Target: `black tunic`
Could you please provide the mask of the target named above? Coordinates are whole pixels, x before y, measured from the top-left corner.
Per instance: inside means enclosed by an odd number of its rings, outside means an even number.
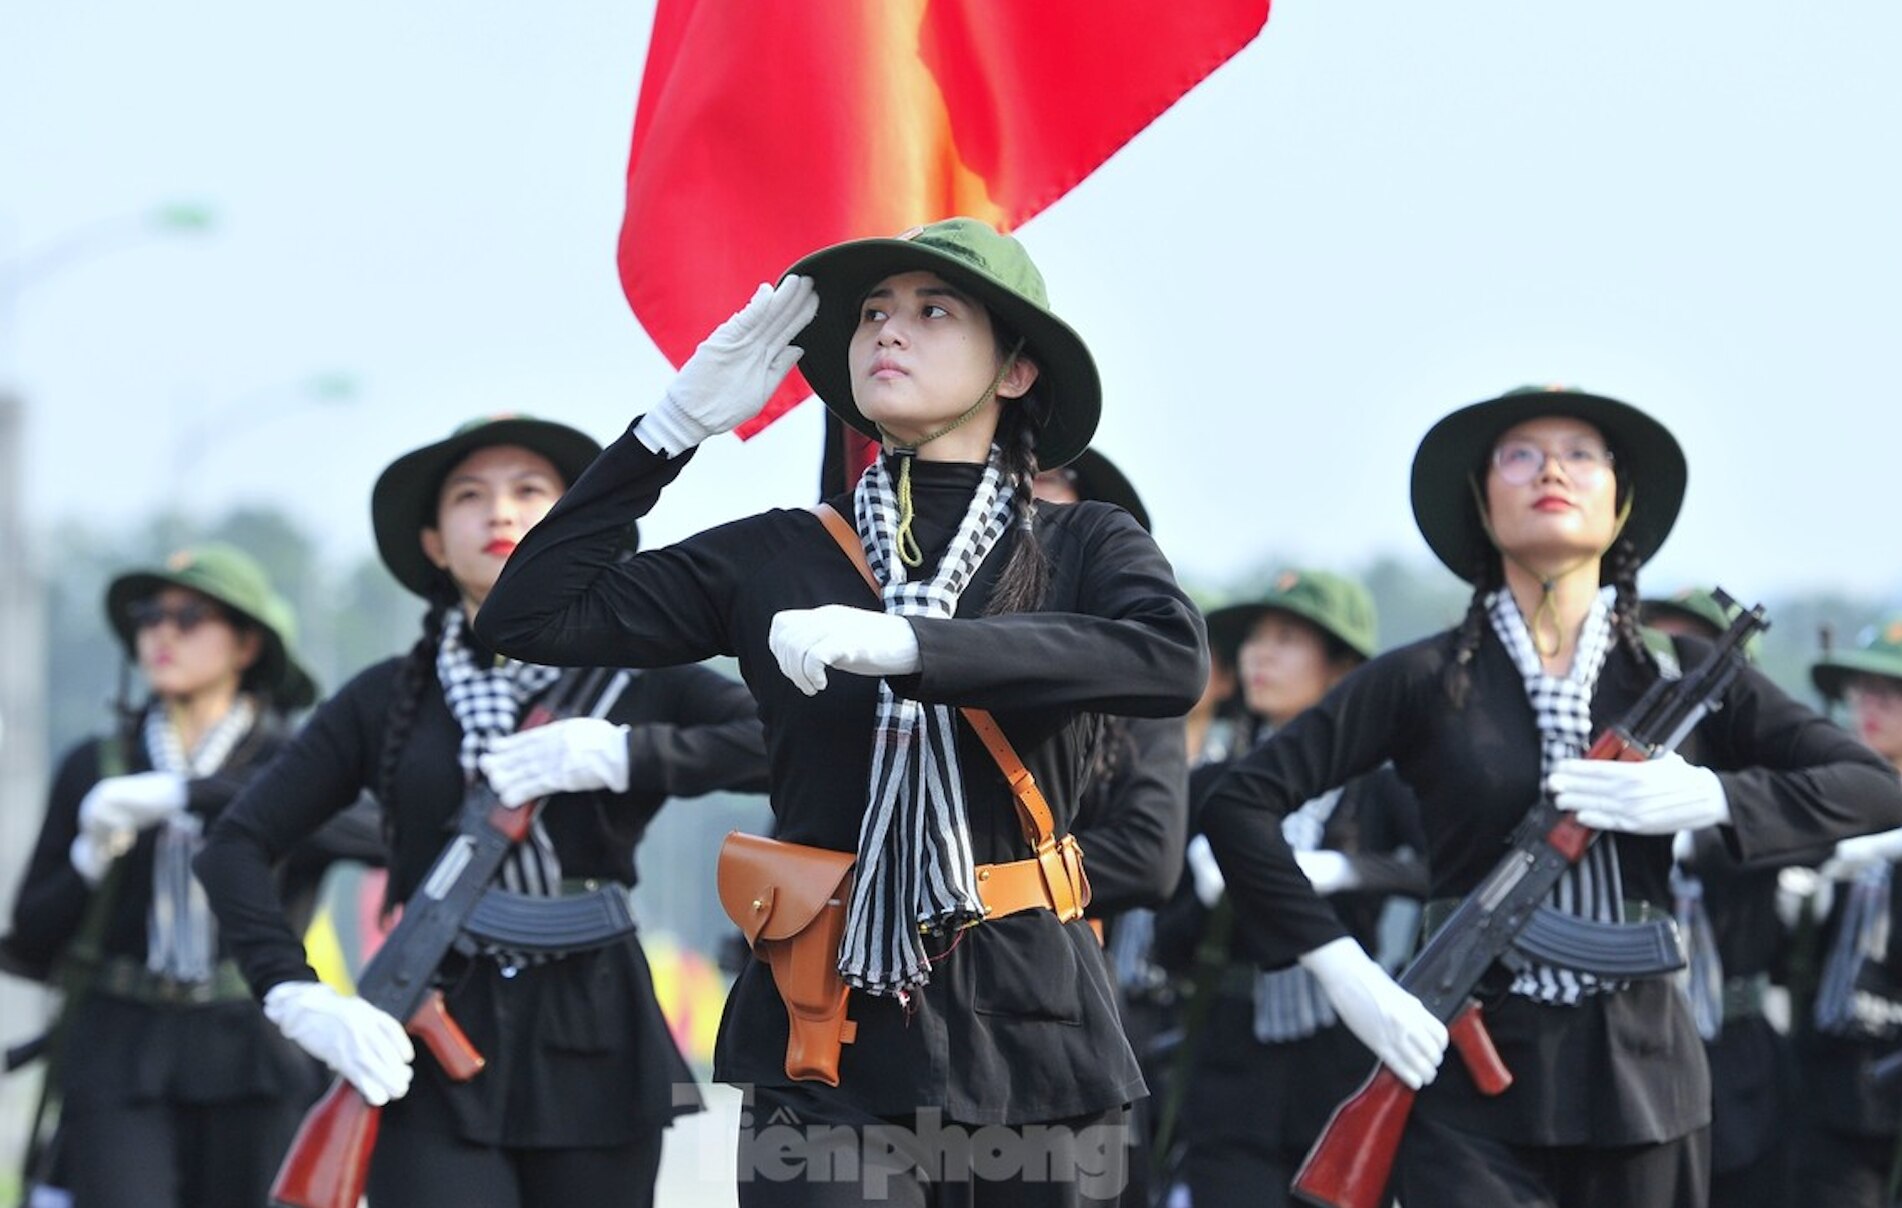
[[[715,528],[670,547],[617,559],[619,533],[628,520],[645,515],[689,459],[655,455],[629,434],[608,449],[521,544],[477,619],[476,630],[500,651],[554,665],[602,661],[647,667],[733,654],[760,704],[771,766],[776,837],[840,851],[856,851],[869,780],[878,681],[833,670],[826,689],[809,699],[783,676],[767,644],[771,619],[781,611],[834,604],[877,607],[857,571],[810,511],[775,510]],[[1117,507],[1086,503],[1047,511],[1036,527],[1052,571],[1043,610],[995,617],[981,615],[1018,530],[1007,532],[963,594],[956,619],[910,618],[921,656],[920,673],[891,679],[895,691],[924,703],[989,708],[1036,778],[1062,831],[1072,822],[1086,758],[1077,720],[1083,711],[1140,716],[1178,716],[1194,703],[1206,674],[1205,638],[1199,616],[1148,535]],[[1142,1081],[1122,1033],[1097,942],[1082,920],[1063,926],[1050,911],[1032,910],[963,931],[908,1014],[893,998],[853,995],[858,1040],[843,1050],[840,1094],[871,1115],[894,1116],[937,1105],[952,1119],[977,1123],[1039,1122],[1106,1110],[1141,1095]],[[728,999],[716,1052],[716,1076],[729,1082],[783,1085],[787,1024],[768,970],[749,961]],[[966,731],[959,748],[976,861],[1006,861],[1028,856],[1006,783],[980,743]],[[928,574],[953,534],[979,477],[977,466],[919,462],[913,468],[918,537]],[[834,503],[850,516],[849,496]]]
[[[264,1099],[301,1102],[318,1089],[315,1065],[271,1026],[252,1001],[227,1001],[196,1005],[160,1004],[89,993],[81,1000],[60,1056],[61,1089],[67,1111],[154,1101],[197,1106]],[[95,891],[69,863],[82,798],[102,779],[102,748],[115,740],[91,739],[72,748],[62,760],[51,789],[42,828],[15,903],[9,947],[29,969],[46,976],[75,938]],[[117,887],[99,943],[102,955],[144,966],[147,956],[147,924],[159,827],[144,829],[121,860]],[[243,785],[284,746],[284,736],[275,718],[265,717],[242,738],[215,776],[187,781],[187,809],[209,825],[222,814]],[[121,743],[124,774],[153,770],[145,745],[135,737]],[[326,854],[308,847],[300,855],[320,867]],[[219,956],[230,954],[229,937],[219,934]],[[143,734],[143,716],[128,731]]]
[[[506,974],[494,960],[450,957],[440,975],[452,1014],[489,1063],[471,1082],[452,1085],[419,1046],[412,1092],[389,1108],[415,1128],[452,1133],[476,1144],[542,1147],[625,1145],[678,1112],[672,1086],[692,1081],[661,1016],[640,942],[631,936],[625,943]],[[266,870],[290,847],[378,782],[389,706],[402,660],[390,660],[362,672],[317,712],[295,742],[225,813],[197,864],[231,947],[257,995],[286,980],[315,980],[300,941],[278,907]],[[666,797],[762,786],[763,759],[752,704],[743,687],[702,668],[686,667],[636,675],[605,716],[630,728],[629,792],[563,794],[551,800],[542,816],[567,877],[633,883],[633,850]],[[452,833],[463,794],[459,728],[432,674],[394,776],[391,872],[392,899],[406,899]]]
[[[1470,667],[1473,687],[1463,710],[1452,709],[1440,679],[1454,642],[1446,633],[1382,655],[1350,675],[1320,703],[1237,764],[1213,792],[1202,817],[1255,952],[1266,963],[1285,963],[1346,931],[1306,884],[1280,836],[1278,818],[1296,805],[1389,759],[1420,800],[1434,897],[1463,896],[1492,868],[1540,789],[1540,739],[1522,678],[1489,628]],[[1418,1103],[1458,1127],[1521,1145],[1639,1145],[1684,1136],[1710,1120],[1706,1059],[1681,996],[1665,979],[1647,979],[1622,992],[1592,996],[1576,1007],[1543,1006],[1510,994],[1488,1007],[1486,1022],[1516,1080],[1506,1093],[1490,1100],[1478,1094],[1458,1060],[1448,1060]],[[1735,855],[1754,864],[1813,849],[1836,838],[1894,826],[1902,819],[1902,787],[1876,756],[1748,669],[1679,749],[1685,758],[1718,771],[1733,821],[1722,830]],[[1616,844],[1626,894],[1668,911],[1671,836],[1616,835],[1600,839]],[[1653,673],[1619,644],[1608,655],[1591,703],[1595,729],[1615,721],[1653,680]],[[1696,639],[1678,639],[1682,663],[1695,666],[1709,647]]]
[[[1162,906],[1172,892],[1182,869],[1187,826],[1188,777],[1185,726],[1176,718],[1113,719],[1111,735],[1124,746],[1121,758],[1107,777],[1088,785],[1072,827],[1082,847],[1092,894],[1088,917],[1109,920],[1130,909]]]

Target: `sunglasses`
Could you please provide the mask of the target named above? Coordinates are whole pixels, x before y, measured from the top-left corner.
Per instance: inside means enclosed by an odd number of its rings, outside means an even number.
[[[141,631],[155,627],[168,620],[180,634],[189,633],[203,622],[221,617],[221,611],[207,602],[191,601],[169,608],[155,600],[142,600],[128,607],[128,615],[135,629]]]

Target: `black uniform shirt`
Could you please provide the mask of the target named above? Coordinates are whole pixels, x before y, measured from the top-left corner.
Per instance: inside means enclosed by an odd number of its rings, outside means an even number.
[[[1279,816],[1305,800],[1389,759],[1420,800],[1434,897],[1463,896],[1494,866],[1539,791],[1541,747],[1533,709],[1507,652],[1488,628],[1471,665],[1472,688],[1464,709],[1452,709],[1442,689],[1441,671],[1453,647],[1452,634],[1438,635],[1378,657],[1351,674],[1323,700],[1233,767],[1207,802],[1202,819],[1238,906],[1238,925],[1255,933],[1249,947],[1268,963],[1283,963],[1345,933],[1336,917],[1306,884],[1280,835]],[[1647,979],[1623,993],[1594,995],[1577,1007],[1547,1007],[1508,995],[1486,1017],[1516,1082],[1503,1096],[1482,1101],[1457,1059],[1449,1059],[1420,1104],[1472,1130],[1522,1144],[1638,1144],[1681,1136],[1709,1121],[1707,1066],[1680,994],[1663,979]],[[1723,833],[1738,858],[1759,863],[1902,822],[1902,786],[1882,762],[1838,728],[1792,700],[1754,669],[1747,669],[1679,749],[1686,758],[1717,770],[1733,818]],[[1625,894],[1670,910],[1670,836],[1615,835]],[[1621,645],[1612,646],[1591,700],[1594,728],[1602,730],[1634,703],[1655,676]],[[1699,663],[1709,644],[1679,639],[1683,665]]]
[[[736,656],[766,726],[776,838],[842,851],[856,851],[869,782],[878,681],[832,669],[826,690],[807,698],[781,673],[767,643],[775,613],[827,604],[878,607],[860,576],[813,513],[780,509],[717,527],[673,546],[618,559],[619,535],[628,520],[642,516],[690,459],[657,456],[628,434],[608,449],[521,544],[477,619],[477,632],[501,651],[540,662],[663,665],[721,654]],[[1194,704],[1207,672],[1202,621],[1151,540],[1120,508],[1087,503],[1047,511],[1036,530],[1051,566],[1043,610],[988,618],[982,610],[1019,530],[1008,530],[963,594],[956,619],[911,618],[922,670],[890,680],[898,693],[926,703],[988,708],[1038,781],[1063,832],[1073,820],[1086,751],[1076,737],[1084,710],[1135,716],[1178,716]],[[1143,1092],[1094,937],[1081,920],[1065,927],[1048,911],[1032,910],[963,931],[909,1014],[891,998],[853,995],[858,1040],[842,1052],[840,1093],[873,1114],[900,1115],[937,1105],[952,1119],[977,1123],[1049,1120],[1106,1110]],[[785,1084],[786,1011],[763,965],[747,963],[722,1018],[715,1075],[735,1083]],[[975,736],[965,732],[959,750],[976,861],[989,863],[1028,856],[1006,783]],[[977,466],[921,462],[912,467],[918,538],[929,574],[964,514],[981,470]],[[849,517],[850,497],[833,501]]]

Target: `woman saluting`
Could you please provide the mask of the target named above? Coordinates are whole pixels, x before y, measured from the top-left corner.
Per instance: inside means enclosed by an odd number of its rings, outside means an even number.
[[[842,1048],[835,1086],[787,1074],[788,1021],[769,968],[755,960],[740,973],[723,1018],[715,1075],[757,1087],[751,1112],[808,1139],[794,1166],[756,1172],[741,1152],[743,1203],[861,1203],[865,1185],[839,1175],[832,1147],[859,1147],[899,1203],[922,1203],[924,1180],[1011,1189],[1012,1202],[1063,1204],[1114,1196],[1120,1180],[1123,1106],[1144,1092],[1095,940],[1083,920],[1046,902],[992,898],[977,868],[1025,860],[1030,851],[1004,775],[955,709],[989,709],[1041,788],[1061,833],[1075,814],[1089,714],[1178,715],[1194,703],[1207,670],[1201,623],[1152,541],[1124,511],[1094,503],[1038,512],[1028,486],[1040,467],[1063,465],[1087,445],[1100,411],[1099,379],[1082,339],[1048,310],[1042,279],[1019,243],[973,219],[948,219],[898,238],[855,241],[809,255],[702,344],[657,407],[610,447],[516,554],[477,620],[478,633],[500,650],[539,661],[654,665],[735,654],[765,722],[779,839],[858,856],[838,967],[848,984],[856,1039]],[[853,491],[831,502],[851,527],[842,540],[870,562],[882,600],[811,511],[768,511],[623,562],[614,553],[618,528],[648,511],[700,441],[753,416],[804,349],[804,373],[826,405],[885,446]],[[1002,1128],[1011,1140],[975,1164],[970,1145],[935,1144],[958,1126]],[[1073,904],[1081,885],[1043,887]]]
[[[498,658],[469,633],[468,619],[487,595],[508,555],[600,448],[590,437],[564,425],[517,415],[478,420],[393,462],[378,479],[371,503],[379,551],[397,581],[429,602],[422,633],[407,655],[368,667],[336,694],[221,820],[197,865],[248,981],[281,1031],[386,1109],[368,1174],[369,1202],[378,1206],[651,1205],[664,1128],[677,1112],[694,1109],[690,1077],[662,1018],[638,934],[609,926],[561,951],[523,951],[499,942],[451,953],[435,976],[451,1013],[488,1063],[472,1080],[453,1083],[431,1057],[417,1059],[399,1021],[360,998],[341,996],[317,980],[271,889],[267,870],[296,842],[369,789],[382,805],[392,901],[409,900],[453,834],[468,784],[483,776],[507,805],[551,795],[546,809],[500,870],[495,887],[536,898],[626,891],[634,876],[633,851],[664,800],[763,780],[759,729],[743,687],[700,667],[610,678],[569,717],[516,733],[516,724],[559,680],[557,669]],[[623,523],[614,540],[624,549],[632,531]]]
[[[1664,670],[1638,630],[1635,572],[1666,538],[1681,502],[1686,474],[1682,451],[1666,429],[1641,411],[1608,398],[1557,388],[1521,390],[1453,412],[1426,434],[1413,463],[1413,506],[1420,528],[1441,561],[1476,587],[1467,617],[1457,629],[1376,658],[1238,765],[1214,792],[1202,818],[1238,904],[1237,923],[1267,957],[1340,934],[1301,879],[1281,839],[1278,817],[1318,793],[1389,760],[1420,799],[1434,896],[1463,896],[1490,870],[1543,785],[1586,826],[1608,832],[1554,889],[1553,907],[1600,922],[1633,922],[1669,907],[1672,833],[1717,824],[1742,860],[1773,860],[1847,834],[1895,825],[1902,796],[1877,759],[1748,668],[1681,747],[1681,754],[1637,764],[1582,761],[1589,738],[1621,715]],[[1420,1099],[1401,1149],[1398,1193],[1408,1208],[1454,1205],[1701,1206],[1708,1195],[1709,1078],[1704,1053],[1681,996],[1665,977],[1621,980],[1531,963],[1500,979],[1484,1018],[1516,1082],[1498,1098],[1482,1098],[1457,1062]],[[1673,662],[1691,667],[1709,647],[1680,638]]]

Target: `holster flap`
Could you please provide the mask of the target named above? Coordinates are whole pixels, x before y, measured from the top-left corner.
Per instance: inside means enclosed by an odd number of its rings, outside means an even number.
[[[794,936],[811,923],[828,902],[845,900],[856,854],[790,843],[736,831],[728,834],[719,853],[716,879],[722,908],[752,946],[763,940],[782,940]]]

